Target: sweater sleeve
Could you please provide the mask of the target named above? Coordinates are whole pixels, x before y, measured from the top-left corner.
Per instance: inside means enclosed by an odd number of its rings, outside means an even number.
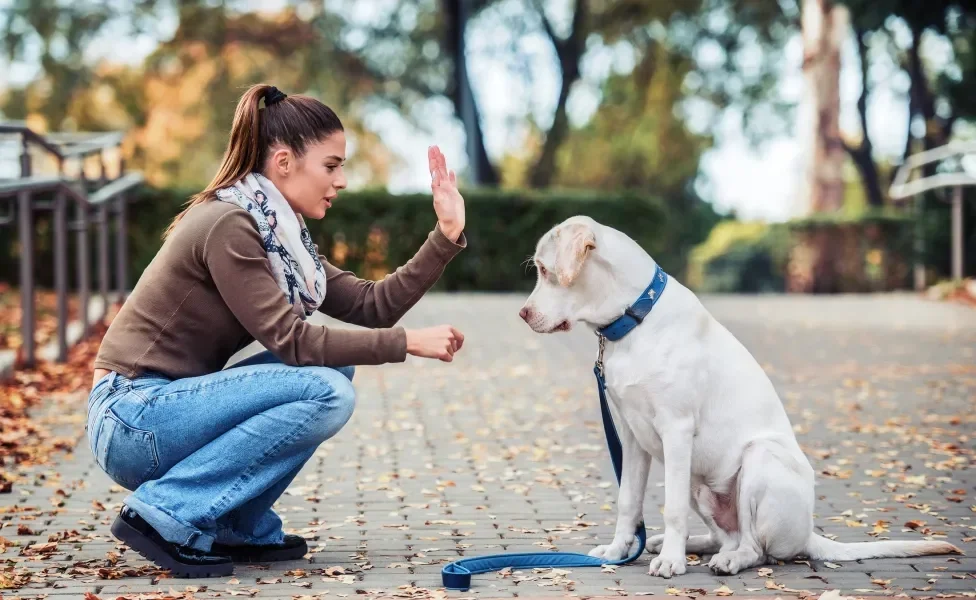
[[[259,234],[249,215],[242,211],[231,211],[218,218],[209,232],[203,248],[203,259],[222,298],[241,324],[255,339],[286,364],[296,366],[342,366],[379,364],[404,361],[406,357],[406,337],[403,328],[391,328],[367,330],[344,330],[313,324],[303,320],[287,301],[274,276]]]
[[[351,272],[343,271],[328,263],[324,256],[320,258],[327,271],[327,291],[325,299],[319,310],[332,317],[345,322],[372,328],[393,327],[439,279],[448,263],[466,246],[466,239],[463,233],[456,243],[452,241],[437,226],[428,235],[427,239],[415,255],[404,265],[380,281],[376,282],[358,278]]]

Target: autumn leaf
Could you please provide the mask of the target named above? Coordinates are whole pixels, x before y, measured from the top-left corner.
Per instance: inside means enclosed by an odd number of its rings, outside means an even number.
[[[723,585],[713,591],[717,596],[730,596],[734,594],[733,590],[727,587],[727,585]]]

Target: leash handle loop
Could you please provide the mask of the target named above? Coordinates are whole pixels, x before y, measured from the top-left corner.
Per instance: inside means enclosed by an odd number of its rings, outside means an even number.
[[[460,559],[447,564],[442,568],[442,581],[445,588],[451,590],[466,591],[470,588],[472,575],[496,571],[506,568],[521,569],[547,567],[557,568],[574,567],[590,567],[606,565],[623,565],[636,560],[643,552],[646,546],[646,531],[643,521],[636,526],[635,536],[638,541],[637,548],[628,556],[618,561],[610,561],[580,553],[555,553],[549,552],[498,554]],[[606,338],[601,335],[599,356],[594,366],[594,373],[596,377],[604,429],[615,475],[619,486],[622,473],[622,446],[613,421],[606,395],[606,388],[603,370],[603,356]]]

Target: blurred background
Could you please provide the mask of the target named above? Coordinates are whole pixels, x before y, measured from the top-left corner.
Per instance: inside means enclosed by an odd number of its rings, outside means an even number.
[[[468,207],[469,249],[452,264],[438,286],[441,290],[510,291],[531,289],[535,276],[522,265],[540,234],[565,217],[583,213],[630,233],[667,269],[699,292],[852,293],[938,287],[951,294],[976,267],[976,188],[950,186],[901,197],[891,194],[892,178],[909,157],[954,143],[976,142],[976,4],[958,0],[463,0],[0,0],[0,121],[9,125],[0,139],[0,182],[59,175],[89,195],[127,173],[140,173],[140,184],[126,189],[125,229],[112,219],[89,250],[75,234],[67,239],[69,310],[81,285],[129,288],[158,250],[162,230],[190,195],[210,182],[224,151],[236,102],[248,84],[264,82],[319,98],[339,112],[348,133],[350,186],[324,221],[311,224],[316,241],[335,264],[378,279],[412,256],[433,224],[426,147],[438,143],[461,178]],[[25,274],[14,192],[0,199],[0,269],[8,340],[22,321],[16,289]],[[45,290],[56,286],[56,219],[39,192],[32,195],[30,269],[42,313],[56,310]],[[963,182],[976,177],[976,150],[933,161],[911,173],[908,181],[948,174]],[[113,274],[97,261],[104,252],[125,254],[110,264],[126,272]],[[952,242],[953,205],[963,225]],[[953,242],[961,260],[961,272],[953,272]],[[117,137],[82,136],[81,132],[119,132]],[[84,141],[92,151],[67,152]],[[93,273],[76,274],[87,259]]]

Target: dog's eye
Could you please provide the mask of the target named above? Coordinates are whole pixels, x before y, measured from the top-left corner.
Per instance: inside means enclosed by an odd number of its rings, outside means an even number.
[[[540,264],[538,267],[539,272],[542,277],[546,277],[547,275],[547,271],[545,267]]]

